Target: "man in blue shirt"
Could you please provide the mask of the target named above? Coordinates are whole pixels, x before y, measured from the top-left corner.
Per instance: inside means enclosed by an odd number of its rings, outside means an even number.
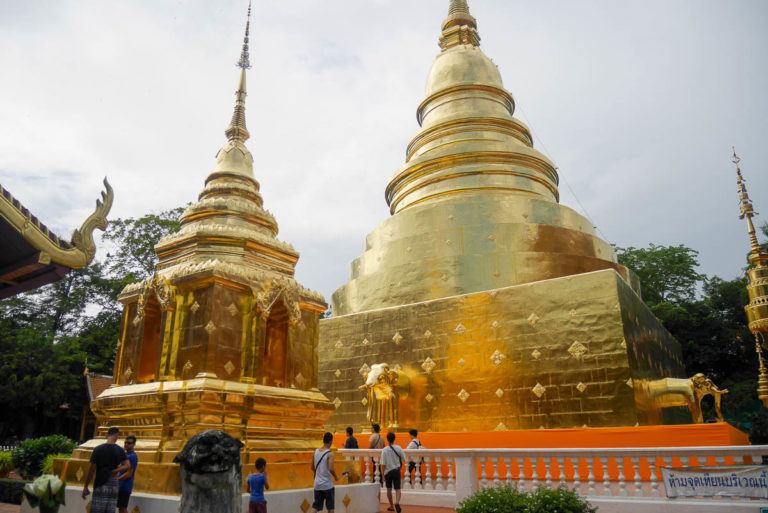
[[[127,459],[130,464],[130,469],[118,476],[119,488],[117,506],[119,509],[119,513],[128,513],[128,504],[130,496],[132,492],[135,474],[138,463],[138,459],[135,452],[136,436],[130,435],[124,440],[124,448]]]

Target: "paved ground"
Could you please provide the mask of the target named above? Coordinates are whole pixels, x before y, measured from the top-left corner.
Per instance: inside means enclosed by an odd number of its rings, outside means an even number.
[[[441,508],[435,508],[416,506],[403,506],[403,513],[454,513],[453,510]],[[20,506],[10,504],[0,503],[0,513],[18,513],[20,510]],[[386,513],[387,513],[387,505],[382,505],[380,511]]]
[[[409,506],[405,505],[407,506],[402,506],[402,512],[405,513],[455,513],[453,509],[438,508],[419,506]],[[379,512],[389,513],[387,510],[388,504],[382,504]],[[4,513],[3,510],[0,509],[0,513]]]

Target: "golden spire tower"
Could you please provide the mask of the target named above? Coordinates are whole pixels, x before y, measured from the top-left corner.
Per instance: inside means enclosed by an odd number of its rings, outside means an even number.
[[[747,286],[750,302],[745,308],[748,319],[750,331],[755,335],[756,350],[759,362],[758,391],[758,396],[765,406],[768,407],[768,372],[765,365],[762,348],[768,341],[768,269],[766,265],[768,257],[759,244],[752,218],[757,214],[749,197],[744,179],[739,166],[740,159],[733,148],[733,162],[736,168],[738,192],[740,203],[740,219],[746,219],[749,238],[751,246],[748,258],[751,265],[747,272],[749,282]]]
[[[392,215],[366,238],[366,251],[352,263],[351,280],[333,294],[333,312],[338,315],[446,297],[603,269],[615,269],[627,280],[632,281],[631,273],[617,263],[615,253],[609,244],[597,236],[591,223],[576,212],[559,204],[558,175],[554,164],[534,147],[529,128],[513,116],[516,102],[504,87],[498,67],[480,50],[477,23],[464,0],[452,0],[438,41],[441,49],[428,75],[425,97],[416,110],[421,130],[412,138],[406,150],[406,163],[391,177],[384,193]]]
[[[191,436],[205,429],[221,429],[244,442],[243,463],[247,465],[260,455],[270,459],[271,479],[278,488],[311,487],[312,475],[307,466],[311,450],[334,406],[317,389],[317,352],[319,316],[327,307],[321,295],[303,288],[293,277],[299,254],[290,245],[277,239],[277,220],[265,209],[253,171],[253,157],[244,143],[249,137],[245,118],[246,72],[250,66],[249,53],[250,5],[241,55],[237,65],[240,69],[234,112],[225,133],[228,140],[217,154],[214,166],[196,203],[189,206],[181,216],[181,230],[162,239],[154,248],[159,258],[155,274],[141,282],[127,286],[118,297],[125,307],[114,372],[115,386],[105,391],[90,405],[99,420],[99,437],[107,427],[118,426],[122,432],[139,437],[138,452],[144,470],[136,478],[137,491],[180,493],[179,472],[173,458]],[[95,440],[79,448],[68,469],[68,482],[78,482]]]
[[[333,318],[320,322],[320,388],[337,406],[329,427],[364,426],[373,411],[389,410],[394,424],[436,431],[630,425],[662,422],[661,408],[648,388],[654,380],[684,375],[679,346],[641,302],[637,278],[618,263],[611,245],[598,237],[590,221],[559,202],[558,175],[554,164],[534,147],[529,129],[514,116],[515,100],[503,84],[498,67],[481,51],[478,26],[465,0],[451,0],[440,31],[439,52],[428,75],[425,96],[416,110],[420,128],[406,148],[405,163],[389,180],[384,194],[392,215],[366,237],[364,253],[352,263],[350,280],[333,294]],[[362,375],[373,383],[372,366],[389,371],[388,403],[371,407],[372,399],[359,390]]]

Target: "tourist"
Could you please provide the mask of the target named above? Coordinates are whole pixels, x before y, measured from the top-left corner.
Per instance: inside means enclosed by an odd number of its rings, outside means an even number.
[[[249,513],[267,513],[266,501],[264,495],[264,490],[269,490],[269,486],[266,474],[266,460],[262,458],[258,458],[255,462],[255,473],[249,475],[247,480],[248,490],[250,494],[249,503]]]
[[[372,424],[373,435],[369,439],[369,449],[380,449],[384,448],[385,443],[383,438],[380,433],[380,426],[376,423]]]
[[[358,443],[356,439],[353,435],[353,429],[351,426],[346,428],[347,438],[344,447],[346,449],[359,449]]]
[[[132,435],[128,435],[124,442],[124,448],[126,457],[130,464],[130,469],[118,475],[118,495],[117,506],[120,513],[127,513],[129,500],[133,487],[135,474],[138,463],[138,459],[135,451],[136,437]]]
[[[417,450],[422,448],[421,444],[417,437],[418,437],[418,431],[415,429],[411,429],[409,433],[411,440],[405,449],[412,450]],[[408,472],[411,484],[413,483],[413,479],[411,474],[416,468],[417,464],[411,460],[408,465]],[[423,478],[420,477],[421,482],[423,485]],[[423,463],[423,457],[419,463]]]
[[[380,433],[380,428],[379,424],[372,424],[373,435],[369,439],[369,449],[380,449],[384,448],[385,444],[384,439]],[[381,467],[379,464],[379,480],[383,485],[383,474],[381,471]],[[374,464],[375,466],[375,460],[373,460]],[[375,473],[375,467],[374,470]]]
[[[84,500],[90,493],[88,486],[95,474],[92,503],[91,504],[90,513],[114,513],[117,507],[118,491],[117,474],[128,471],[131,467],[124,450],[116,443],[119,435],[119,429],[115,427],[110,427],[107,433],[106,443],[101,444],[94,449],[90,458],[90,465],[81,496]]]
[[[331,449],[331,445],[333,441],[333,436],[331,432],[326,432],[323,437],[323,446],[319,449],[315,450],[311,467],[314,474],[314,501],[310,512],[315,513],[322,511],[324,502],[328,512],[333,513],[335,506],[335,490],[333,480],[339,481],[334,469],[334,456]]]
[[[402,448],[394,444],[395,435],[392,431],[387,434],[388,446],[382,450],[381,458],[380,460],[384,470],[385,481],[389,506],[388,511],[392,511],[401,512],[400,502],[401,494],[401,471],[402,465],[406,458]],[[393,505],[392,488],[394,487],[396,497]]]

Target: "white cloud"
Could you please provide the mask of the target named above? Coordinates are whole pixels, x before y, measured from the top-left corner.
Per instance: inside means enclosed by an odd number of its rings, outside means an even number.
[[[640,246],[650,242],[688,245],[700,251],[704,272],[729,277],[739,274],[748,245],[744,227],[738,219],[733,168],[729,160],[730,144],[736,144],[756,207],[768,211],[768,176],[763,170],[768,150],[762,139],[768,128],[767,74],[762,53],[768,42],[763,26],[768,6],[756,0],[725,3],[709,0],[612,2],[469,0],[478,21],[484,50],[499,66],[505,82],[550,155],[595,222],[613,243]],[[88,215],[106,174],[117,191],[113,217],[137,216],[194,201],[212,165],[231,114],[246,1],[148,2],[50,0],[45,2],[0,2],[0,48],[0,182],[58,233],[66,236]],[[365,235],[389,214],[382,194],[388,177],[403,163],[406,143],[417,130],[416,114],[448,1],[262,0],[254,5],[247,107],[250,143],[266,207],[276,215],[283,238],[302,252],[297,278],[327,296],[346,280],[350,263],[362,251]],[[561,184],[562,203],[581,211],[566,185]]]

